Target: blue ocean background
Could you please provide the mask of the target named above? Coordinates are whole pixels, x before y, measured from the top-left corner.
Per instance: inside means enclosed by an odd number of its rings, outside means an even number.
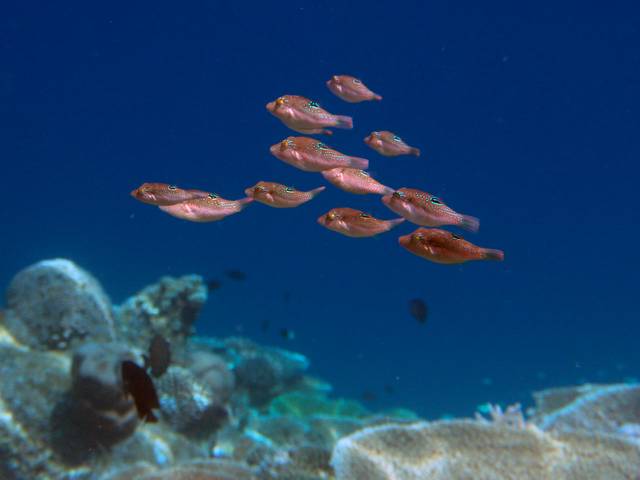
[[[332,382],[337,396],[364,397],[372,409],[403,405],[429,418],[470,415],[483,402],[529,402],[531,391],[567,383],[629,381],[640,375],[638,277],[640,264],[638,183],[640,151],[640,7],[637,3],[511,2],[185,2],[5,2],[0,8],[0,157],[2,176],[0,285],[6,286],[16,271],[43,258],[68,257],[96,275],[116,303],[163,275],[197,273],[224,283],[211,296],[198,323],[198,333],[218,336],[239,335],[306,354],[312,362],[311,372]],[[287,92],[318,100],[330,112],[354,116],[355,129],[323,138],[332,148],[371,159],[370,171],[386,185],[420,188],[438,195],[457,210],[481,218],[480,232],[464,236],[478,245],[505,250],[505,263],[478,262],[457,266],[436,265],[410,255],[398,246],[397,237],[414,229],[409,223],[374,239],[349,239],[319,227],[315,218],[334,207],[352,206],[386,219],[395,216],[374,196],[353,196],[329,186],[317,199],[297,209],[278,210],[257,204],[221,222],[200,225],[181,221],[130,198],[129,192],[143,182],[154,181],[214,191],[226,198],[242,198],[244,189],[262,179],[308,189],[327,184],[321,175],[298,171],[269,155],[268,147],[292,133],[264,109],[266,103]],[[332,74],[355,74],[385,98],[381,103],[348,104],[331,95],[324,83]],[[392,130],[423,151],[423,157],[384,158],[361,142],[371,130]],[[407,301],[421,296],[431,308],[426,326],[409,316]],[[222,274],[230,268],[247,272],[246,281],[233,281]],[[296,332],[293,341],[279,335],[283,327]]]

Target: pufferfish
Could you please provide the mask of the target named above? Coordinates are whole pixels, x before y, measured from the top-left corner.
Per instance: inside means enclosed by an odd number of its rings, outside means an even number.
[[[323,143],[315,139],[307,137],[292,137],[290,136],[279,143],[275,144],[270,147],[270,151],[274,156],[282,161],[302,170],[310,172],[317,172],[339,167],[350,167],[362,169],[366,169],[369,163],[367,159],[349,156],[335,150]]]
[[[409,155],[420,156],[420,149],[410,146],[403,141],[402,138],[390,131],[374,131],[363,140],[368,146],[376,151],[381,155],[391,157],[403,155]]]
[[[485,260],[504,261],[504,252],[500,250],[479,247],[465,240],[461,237],[451,232],[434,228],[419,228],[410,234],[399,237],[398,241],[401,246],[413,254],[433,262],[443,264],[458,264],[473,260]]]
[[[403,222],[404,218],[393,219],[389,220],[380,220],[362,211],[345,207],[343,208],[335,208],[318,218],[317,222],[328,229],[349,237],[359,238],[366,237],[370,237],[390,230],[397,225]]]
[[[143,183],[141,186],[131,192],[131,196],[144,203],[157,206],[164,205],[170,205],[184,201],[208,196],[209,192],[191,189],[183,189],[176,186],[163,183]]]
[[[382,201],[388,208],[412,222],[418,225],[435,227],[449,225],[458,226],[467,230],[476,232],[479,228],[479,220],[472,216],[460,214],[449,207],[441,200],[427,192],[410,188],[400,188],[391,194],[382,197]]]
[[[393,193],[394,189],[384,185],[377,181],[367,172],[363,170],[347,167],[340,167],[322,171],[323,177],[335,186],[347,192],[355,194],[376,194],[385,195]]]
[[[245,194],[250,197],[253,197],[256,201],[275,208],[292,208],[297,207],[311,200],[327,187],[322,186],[309,191],[300,191],[292,187],[274,182],[261,181],[252,187],[245,189]]]
[[[266,109],[273,115],[278,118],[288,127],[297,132],[305,134],[331,134],[333,133],[325,127],[333,127],[345,129],[353,129],[353,121],[351,117],[331,114],[325,110],[316,102],[304,97],[296,95],[283,95],[274,101],[270,102],[266,105]]]
[[[239,212],[255,199],[249,197],[238,200],[227,200],[216,195],[218,194],[212,193],[205,197],[188,200],[172,205],[159,206],[158,208],[172,216],[185,220],[199,223],[218,221],[228,216]]]
[[[383,97],[371,91],[360,79],[347,75],[335,75],[325,83],[332,93],[348,103],[358,103],[364,101],[374,100],[378,101],[382,100]]]

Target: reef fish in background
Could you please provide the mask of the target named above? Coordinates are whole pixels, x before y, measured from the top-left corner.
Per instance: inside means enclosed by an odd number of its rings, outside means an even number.
[[[206,282],[207,290],[208,292],[212,292],[217,290],[222,286],[221,282],[215,279],[210,279],[210,280]]]
[[[382,202],[391,210],[418,225],[434,227],[448,225],[454,225],[474,232],[479,229],[479,220],[474,217],[457,213],[445,204],[438,198],[426,192],[420,190],[408,188],[400,188],[390,195],[386,195],[382,198]]]
[[[159,206],[172,205],[184,201],[208,196],[209,192],[198,190],[189,189],[191,190],[182,189],[176,186],[163,183],[145,183],[131,192],[131,196],[144,203]]]
[[[273,115],[281,120],[286,126],[295,131],[306,134],[332,134],[332,132],[324,127],[333,127],[345,129],[353,129],[353,122],[351,117],[331,114],[325,110],[316,102],[304,97],[295,95],[283,95],[273,102],[269,102],[266,106],[267,110]]]
[[[286,328],[282,328],[280,331],[280,336],[284,339],[290,341],[294,340],[295,338],[295,333],[293,330]]]
[[[504,258],[504,253],[500,250],[481,248],[465,240],[461,237],[446,230],[419,228],[412,233],[398,238],[399,244],[410,252],[416,255],[436,263],[447,264],[458,264],[473,260],[491,260],[502,261]]]
[[[253,197],[256,201],[275,208],[293,208],[307,202],[323,191],[326,187],[322,186],[309,191],[299,191],[292,187],[273,182],[260,181],[255,186],[245,189],[245,195]]]
[[[315,139],[306,137],[294,137],[290,136],[279,143],[275,144],[270,147],[270,151],[274,156],[280,160],[304,171],[313,172],[317,172],[339,167],[349,167],[361,169],[367,169],[369,163],[366,159],[345,155],[329,147],[325,144]]]
[[[385,195],[393,193],[394,189],[386,186],[373,179],[366,171],[359,169],[347,167],[332,168],[334,169],[325,170],[321,172],[325,179],[337,187],[347,192],[355,194],[376,194]]]
[[[417,298],[409,301],[409,311],[412,317],[417,321],[422,324],[426,323],[427,318],[428,314],[428,308],[426,304],[422,299]]]
[[[225,271],[225,275],[229,278],[236,281],[242,281],[246,280],[247,276],[247,275],[244,271],[234,269],[230,269]]]
[[[140,419],[153,423],[157,422],[157,418],[151,410],[160,408],[157,394],[152,379],[143,368],[131,361],[123,361],[121,368],[124,393],[133,397],[137,412]]]
[[[171,351],[170,344],[161,334],[155,334],[150,343],[148,354],[143,356],[145,369],[150,369],[152,375],[157,378],[166,372],[171,362]]]
[[[362,211],[350,208],[335,208],[318,218],[318,223],[331,230],[347,236],[356,238],[369,237],[388,231],[400,223],[404,222],[404,218],[388,220],[380,220]]]
[[[355,103],[372,100],[382,101],[382,96],[376,94],[366,87],[360,79],[347,75],[335,75],[330,79],[326,83],[331,92],[346,102]]]
[[[389,131],[374,131],[363,140],[368,146],[382,155],[392,157],[392,156],[409,155],[420,156],[420,150],[408,145],[397,135]]]
[[[220,220],[228,216],[239,212],[244,209],[247,204],[254,200],[250,197],[237,200],[227,200],[218,196],[217,194],[208,194],[208,196],[185,201],[173,205],[159,206],[158,208],[174,217],[194,222],[210,222]]]

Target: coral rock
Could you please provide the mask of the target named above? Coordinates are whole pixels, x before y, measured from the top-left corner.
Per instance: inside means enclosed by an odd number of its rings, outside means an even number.
[[[99,283],[94,277],[71,261],[62,259],[40,261],[16,274],[9,286],[6,294],[8,309],[5,316],[5,323],[12,334],[22,343],[36,349],[45,350],[66,350],[75,347],[83,340],[104,341],[112,341],[115,335],[111,304]]]
[[[122,362],[126,360],[135,361],[135,357],[127,347],[113,343],[89,343],[75,350],[71,368],[72,386],[66,395],[56,406],[51,418],[54,446],[65,461],[72,464],[83,462],[98,450],[103,450],[129,437],[135,430],[138,423],[137,412],[132,398],[125,395],[123,389],[121,371]]]
[[[332,462],[338,480],[468,480],[603,480],[628,480],[637,475],[640,468],[640,446],[620,438],[579,433],[555,435],[546,434],[534,427],[518,429],[471,421],[432,422],[420,422],[408,425],[389,425],[366,428],[340,440],[333,451]]]
[[[118,320],[117,324],[118,332],[129,344],[138,347],[141,351],[146,351],[154,335],[159,334],[169,341],[173,357],[180,361],[181,350],[184,345],[186,338],[194,333],[194,325],[201,309],[207,299],[207,289],[202,277],[195,275],[189,275],[178,278],[170,277],[162,277],[158,283],[148,286],[115,309]]]
[[[209,389],[214,399],[214,403],[221,404],[225,404],[229,399],[235,387],[235,377],[233,373],[229,368],[225,359],[218,355],[207,352],[194,352],[190,358],[189,369],[201,383]]]
[[[631,385],[624,384],[617,385],[594,387],[595,386],[581,387],[574,399],[553,411],[549,411],[549,403],[546,396],[537,395],[537,399],[544,398],[543,408],[548,412],[544,417],[538,419],[538,425],[544,430],[563,431],[584,430],[590,432],[610,433],[615,435],[623,425],[628,424],[640,423],[640,385]]]

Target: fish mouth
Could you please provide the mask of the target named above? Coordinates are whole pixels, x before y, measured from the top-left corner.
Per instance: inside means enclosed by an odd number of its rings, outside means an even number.
[[[130,193],[131,196],[137,199],[139,196],[140,195],[139,188],[132,190]]]
[[[388,206],[391,202],[392,196],[392,194],[386,194],[388,195],[384,195],[381,199],[382,203]]]
[[[326,215],[322,215],[317,219],[317,223],[323,226],[326,226]]]
[[[398,240],[399,245],[403,246],[401,247],[406,247],[410,244],[411,240],[411,234],[407,235],[404,235],[399,237]]]
[[[244,190],[245,195],[246,195],[249,197],[253,197],[253,196],[255,192],[255,187],[249,187]]]
[[[269,112],[273,113],[276,109],[276,102],[273,102],[273,101],[266,104],[266,108]]]

